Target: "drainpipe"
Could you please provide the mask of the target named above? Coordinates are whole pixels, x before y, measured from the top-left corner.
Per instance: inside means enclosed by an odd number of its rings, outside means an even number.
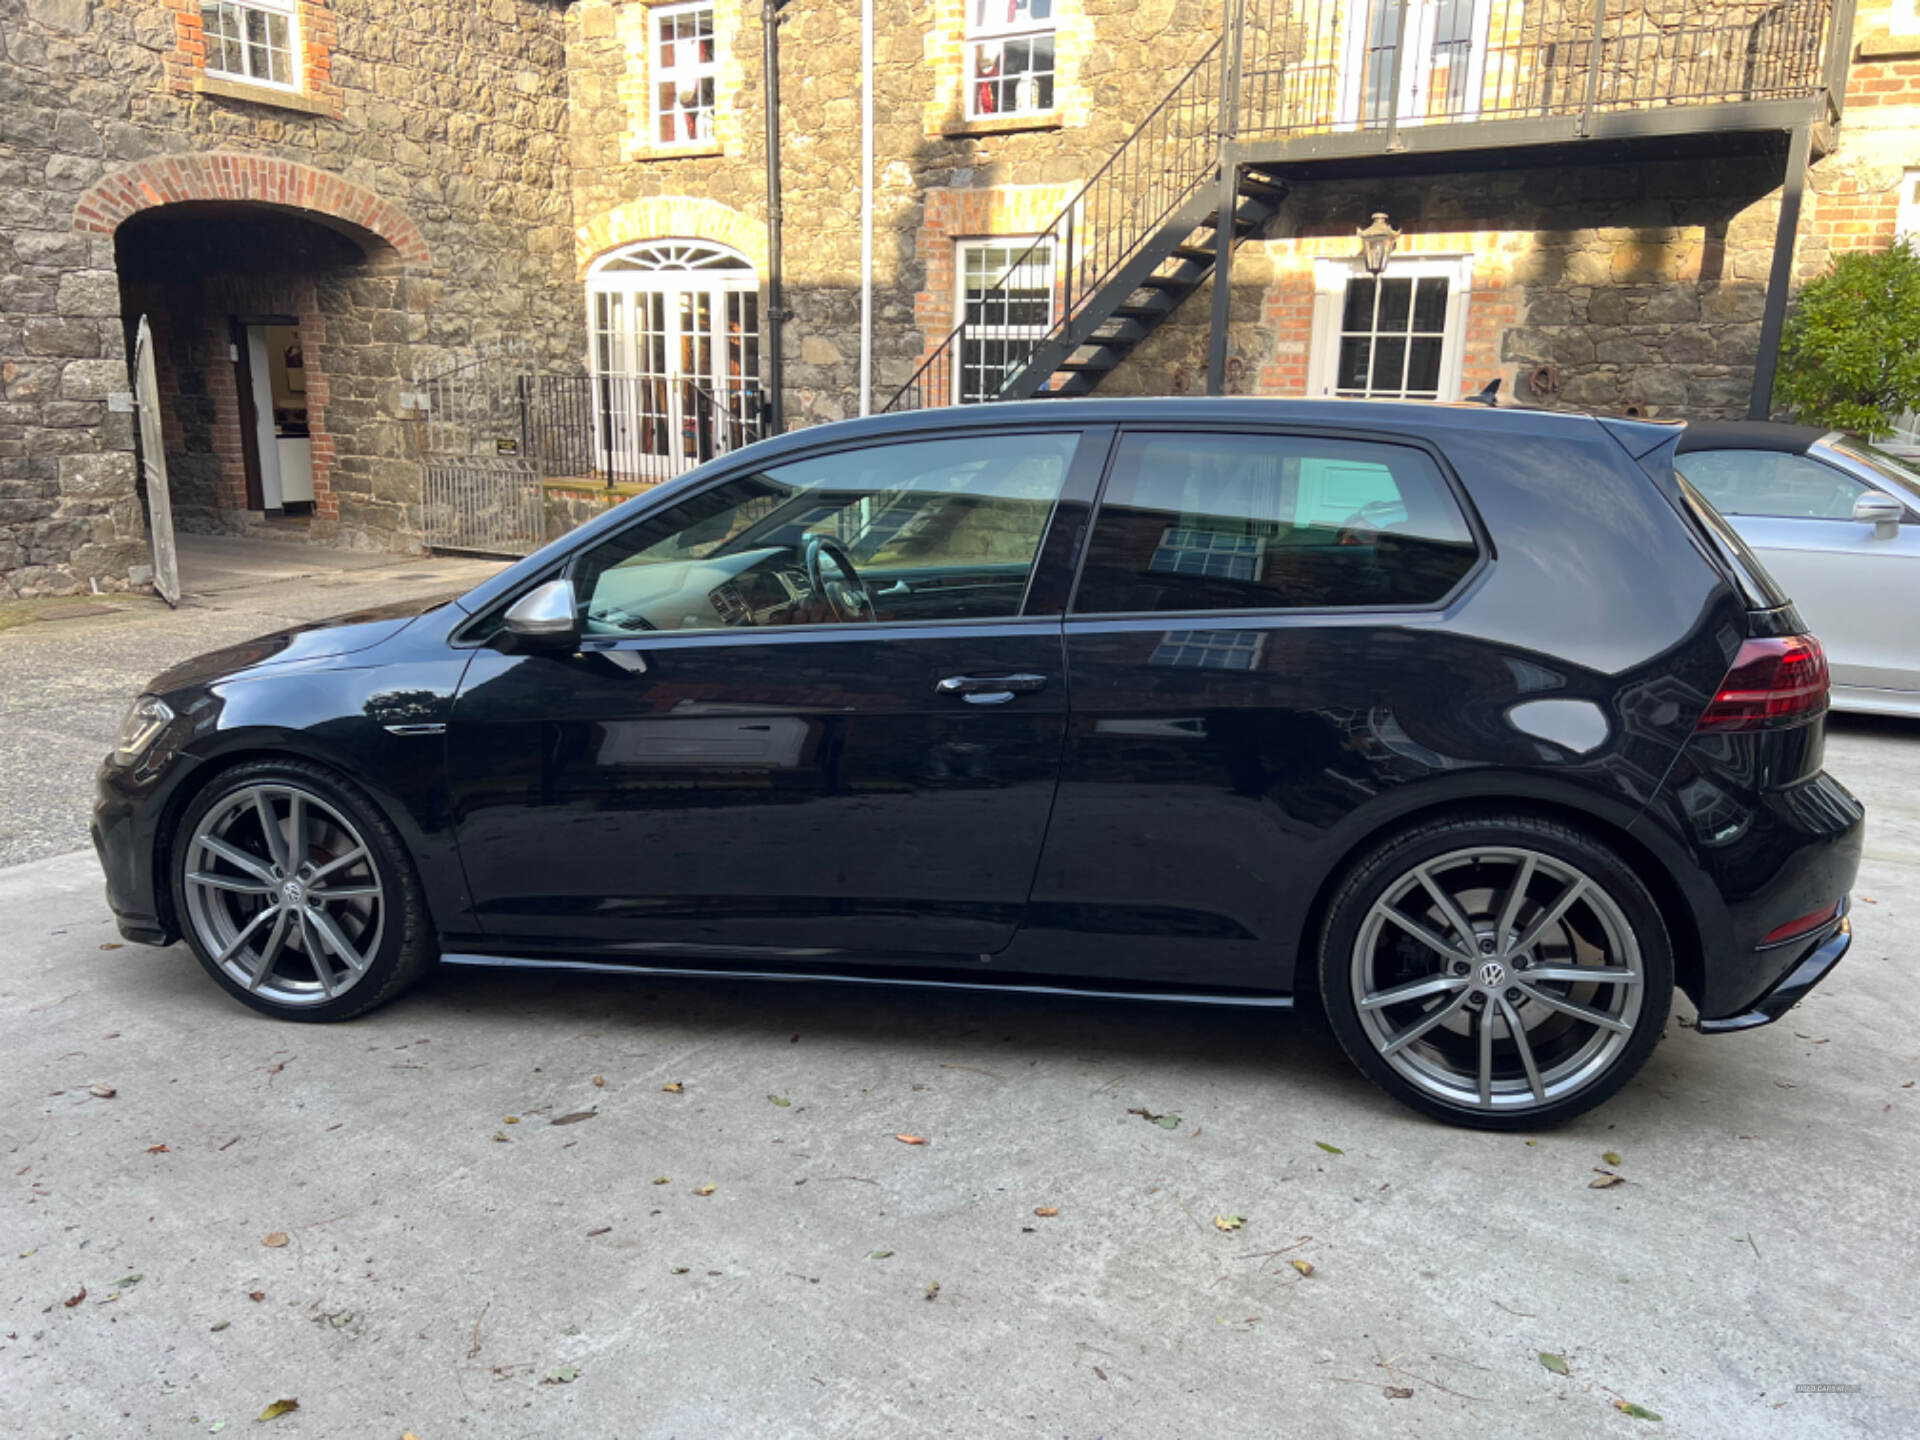
[[[783,352],[784,294],[782,276],[782,238],[783,220],[781,183],[778,39],[779,15],[787,0],[763,0],[763,61],[767,192],[768,262],[767,291],[769,353],[767,359],[768,402],[765,407],[768,432],[775,435],[783,429],[784,395]]]
[[[862,121],[861,274],[861,337],[859,413],[863,416],[871,414],[874,334],[873,322],[874,124],[874,19],[873,0],[862,0],[862,52],[861,57]]]

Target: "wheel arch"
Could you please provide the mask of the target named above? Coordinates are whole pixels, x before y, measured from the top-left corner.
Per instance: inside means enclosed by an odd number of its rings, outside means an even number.
[[[1318,943],[1333,900],[1367,854],[1391,836],[1435,820],[1520,816],[1552,821],[1580,830],[1616,851],[1648,889],[1666,922],[1674,955],[1675,983],[1689,995],[1697,995],[1702,963],[1702,940],[1699,917],[1668,865],[1627,826],[1580,805],[1557,799],[1488,797],[1441,799],[1385,817],[1348,845],[1337,861],[1328,868],[1307,910],[1296,947],[1292,992],[1298,996],[1318,995]]]

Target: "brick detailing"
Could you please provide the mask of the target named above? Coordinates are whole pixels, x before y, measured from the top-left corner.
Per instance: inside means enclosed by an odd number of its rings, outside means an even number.
[[[332,57],[337,41],[336,21],[328,0],[299,0],[296,19],[298,42],[301,54],[300,93],[325,103],[334,117],[341,115],[342,92],[332,76]],[[165,87],[178,94],[191,94],[208,66],[200,0],[162,0],[162,5],[174,15],[174,45],[162,56]]]
[[[1089,90],[1081,83],[1083,67],[1100,49],[1085,0],[1054,0],[1055,62],[1054,110],[1044,115],[1011,116],[969,121],[966,93],[966,17],[968,0],[933,0],[931,21],[924,37],[922,55],[931,93],[923,103],[923,130],[927,138],[966,133],[970,126],[996,130],[1049,125],[1084,126],[1089,118]]]
[[[638,240],[667,239],[700,239],[722,244],[742,254],[760,272],[768,263],[765,225],[717,201],[702,197],[678,195],[647,197],[627,202],[577,228],[575,235],[575,255],[581,275],[594,258],[613,248]]]
[[[74,208],[73,229],[108,236],[130,215],[161,205],[193,201],[251,201],[322,214],[346,221],[382,239],[410,265],[428,264],[429,250],[413,220],[392,203],[348,181],[296,161],[231,152],[213,151],[144,160],[105,177],[82,195]]]
[[[760,6],[741,0],[714,0],[716,55],[714,134],[711,140],[664,144],[659,138],[656,100],[650,75],[654,3],[626,4],[611,12],[611,26],[625,53],[625,64],[617,83],[618,97],[628,120],[620,143],[623,160],[673,159],[694,156],[738,154],[741,148],[745,76],[740,56],[758,43],[757,25]]]
[[[956,242],[961,240],[1034,235],[1045,228],[1080,187],[1070,184],[960,189],[937,189],[928,191],[914,250],[923,267],[924,281],[914,300],[914,320],[922,335],[924,353],[930,356],[956,327]]]

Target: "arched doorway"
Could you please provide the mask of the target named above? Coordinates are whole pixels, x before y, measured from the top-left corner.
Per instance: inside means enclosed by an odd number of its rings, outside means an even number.
[[[704,240],[649,240],[626,245],[595,260],[586,275],[598,464],[617,475],[641,479],[664,479],[759,437],[761,420],[758,279],[750,262],[735,250]]]

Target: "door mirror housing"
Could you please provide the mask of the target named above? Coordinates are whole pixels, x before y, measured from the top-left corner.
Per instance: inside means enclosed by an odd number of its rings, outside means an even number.
[[[574,587],[569,579],[559,578],[547,582],[526,593],[504,613],[502,633],[514,650],[524,652],[574,649],[578,645],[579,633]]]
[[[1893,497],[1877,491],[1867,491],[1856,499],[1852,512],[1852,519],[1857,522],[1874,524],[1877,538],[1892,538],[1906,518],[1905,506]]]

